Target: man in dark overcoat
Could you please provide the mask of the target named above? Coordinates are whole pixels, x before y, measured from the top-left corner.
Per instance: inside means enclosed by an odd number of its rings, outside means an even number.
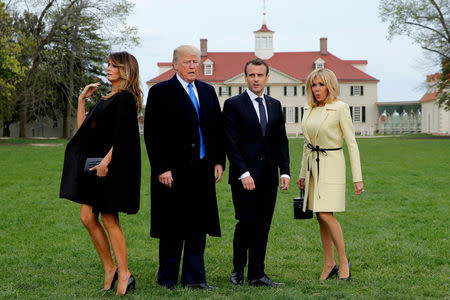
[[[276,201],[278,184],[280,179],[282,190],[288,190],[290,179],[288,141],[286,135],[284,119],[279,101],[263,93],[265,85],[269,77],[269,67],[263,60],[256,58],[246,63],[244,69],[245,79],[248,87],[244,92],[225,101],[223,110],[225,129],[227,140],[227,153],[230,163],[229,182],[231,186],[235,215],[238,222],[235,228],[233,246],[233,270],[231,278],[231,282],[236,285],[242,284],[244,277],[243,272],[248,260],[248,281],[250,285],[277,286],[282,284],[273,282],[264,272],[264,262],[269,231]],[[278,169],[281,175],[279,180]]]
[[[182,286],[205,289],[211,288],[206,282],[204,263],[204,254],[206,234],[220,238],[221,234],[215,188],[215,184],[221,180],[225,164],[224,135],[220,105],[214,89],[210,84],[197,80],[200,62],[200,51],[192,46],[180,46],[173,51],[173,67],[176,73],[171,79],[154,85],[149,91],[145,115],[144,136],[151,167],[151,237],[159,238],[159,259],[158,282],[161,287],[172,288],[177,284],[182,251],[184,247],[184,253],[181,280]]]

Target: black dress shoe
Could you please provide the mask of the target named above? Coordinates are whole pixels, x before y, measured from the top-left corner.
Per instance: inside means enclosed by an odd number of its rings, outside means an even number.
[[[175,285],[169,284],[168,285],[160,284],[158,285],[162,288],[163,288],[171,290],[174,290],[175,289]]]
[[[326,279],[327,280],[338,274],[339,268],[335,265],[332,269],[328,275]]]
[[[341,280],[350,280],[351,278],[351,264],[349,260],[348,264],[349,270],[349,276],[345,278],[338,278]]]
[[[284,283],[278,283],[274,282],[266,275],[265,274],[262,278],[256,279],[252,279],[248,281],[249,285],[252,286],[261,286],[278,287],[284,285]]]
[[[185,288],[198,289],[203,289],[208,290],[213,289],[217,289],[217,287],[215,287],[211,286],[206,283],[199,283],[197,284],[188,284],[184,285]]]
[[[230,280],[233,285],[242,285],[244,280],[244,274],[243,270],[238,270],[234,269],[231,275],[231,279]]]

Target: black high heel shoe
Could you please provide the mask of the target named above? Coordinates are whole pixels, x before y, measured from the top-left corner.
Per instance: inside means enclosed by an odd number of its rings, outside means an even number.
[[[117,291],[116,295],[121,296],[123,296],[127,294],[131,289],[135,290],[135,286],[136,282],[135,277],[132,275],[130,275],[127,286],[126,290],[124,294],[122,294]]]
[[[131,287],[134,291],[135,290],[135,286],[136,282],[135,277],[132,275],[131,274],[128,282],[127,287],[125,294],[130,290],[131,290]]]
[[[351,278],[351,264],[349,260],[348,262],[349,272],[349,276],[345,278],[338,278],[341,280],[350,280]]]
[[[330,272],[325,280],[327,280],[331,278],[336,275],[337,276],[339,269],[337,266],[338,265],[335,265]]]
[[[116,282],[118,279],[118,270],[116,267],[116,270],[114,274],[114,276],[112,280],[111,285],[109,289],[109,290],[113,290]]]

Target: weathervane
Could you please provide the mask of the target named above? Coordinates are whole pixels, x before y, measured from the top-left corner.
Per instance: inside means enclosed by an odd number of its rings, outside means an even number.
[[[263,24],[266,24],[266,13],[267,15],[266,10],[266,1],[268,0],[262,0],[263,4]]]

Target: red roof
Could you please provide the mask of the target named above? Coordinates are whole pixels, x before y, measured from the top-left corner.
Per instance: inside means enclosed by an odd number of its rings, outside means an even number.
[[[440,79],[441,75],[441,73],[434,73],[436,74],[427,75],[427,82],[434,81],[438,81],[436,80]]]
[[[368,63],[368,61],[366,60],[343,60],[346,62],[353,64],[362,64],[367,65]]]
[[[265,25],[267,24],[263,24],[261,28],[257,31],[254,32],[275,32],[270,30],[269,30],[267,26]]]
[[[167,67],[172,67],[172,63],[170,62],[158,62],[157,65],[159,67],[164,67],[162,66]]]
[[[352,65],[356,62],[368,62],[363,60],[342,60],[328,52],[328,55],[322,56],[318,50],[314,52],[276,52],[270,59],[266,60],[269,66],[301,81],[304,82],[311,71],[315,69],[314,63],[319,57],[325,61],[325,68],[331,69],[336,75],[339,81],[345,81],[349,82],[358,81],[378,81],[377,79],[358,69]],[[244,72],[243,68],[246,62],[256,57],[254,52],[208,52],[207,57],[202,57],[202,61],[209,59],[214,62],[213,69],[213,75],[204,76],[202,66],[200,67],[198,79],[204,81],[218,83],[223,82],[235,76]],[[175,74],[175,70],[169,70],[148,81],[148,83],[155,83],[169,79]],[[166,63],[157,63],[159,65]]]
[[[426,92],[428,93],[425,93],[423,97],[420,100],[420,102],[427,102],[434,101],[436,98],[438,94],[438,92],[430,92],[432,93]]]

